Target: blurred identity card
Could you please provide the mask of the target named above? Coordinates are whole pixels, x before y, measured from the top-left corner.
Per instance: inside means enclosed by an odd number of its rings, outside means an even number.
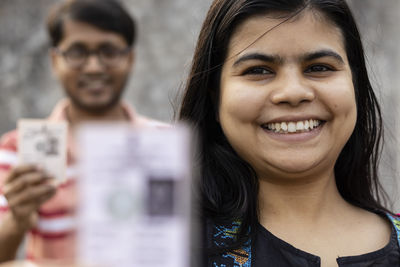
[[[55,178],[59,182],[65,181],[65,176],[67,152],[67,131],[68,127],[66,122],[55,122],[46,120],[26,119],[22,119],[18,121],[18,160],[19,164],[35,164],[41,166],[44,170]]]
[[[189,131],[183,127],[175,127],[160,129],[134,129],[126,125],[110,125],[90,124],[82,127],[79,132],[80,162],[80,173],[79,186],[80,206],[78,214],[78,259],[80,263],[96,266],[118,266],[163,267],[190,267],[190,182],[191,170],[190,166]]]

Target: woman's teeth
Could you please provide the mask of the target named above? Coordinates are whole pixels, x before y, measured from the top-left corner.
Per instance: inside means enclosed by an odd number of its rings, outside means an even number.
[[[323,121],[310,119],[310,120],[299,121],[295,122],[288,122],[272,123],[264,124],[263,123],[262,128],[279,133],[292,133],[310,131],[315,128],[319,126],[322,122]]]

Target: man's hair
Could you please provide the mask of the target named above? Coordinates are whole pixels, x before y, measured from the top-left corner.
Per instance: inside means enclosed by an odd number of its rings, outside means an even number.
[[[56,47],[64,37],[64,22],[68,19],[89,24],[102,30],[116,33],[121,35],[126,41],[129,46],[133,46],[135,42],[136,36],[135,22],[131,15],[127,11],[117,0],[65,0],[58,4],[57,4],[51,9],[47,19],[47,30],[53,47]]]

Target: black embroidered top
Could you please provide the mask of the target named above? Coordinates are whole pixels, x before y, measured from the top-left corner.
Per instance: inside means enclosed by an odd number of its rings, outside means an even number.
[[[319,257],[300,250],[275,236],[259,224],[254,240],[249,240],[242,248],[229,252],[214,256],[205,256],[204,265],[210,267],[261,267],[269,266],[292,267],[319,267],[321,262]],[[340,257],[336,259],[339,267],[356,267],[372,266],[387,267],[400,266],[400,217],[395,217],[389,214],[385,214],[393,225],[391,238],[388,244],[383,248],[374,252],[356,256]],[[225,226],[223,225],[208,224],[206,232],[208,242],[207,247],[214,246],[212,247],[221,248],[225,246],[234,239],[238,231],[240,224],[239,220]]]

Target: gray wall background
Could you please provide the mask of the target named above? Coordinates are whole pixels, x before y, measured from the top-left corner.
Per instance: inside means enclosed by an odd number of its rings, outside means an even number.
[[[400,193],[399,173],[400,167],[399,124],[400,106],[398,103],[400,99],[400,30],[398,26],[398,22],[400,18],[400,1],[396,0],[350,0],[348,2],[352,8],[360,29],[363,39],[367,57],[367,62],[370,72],[370,78],[381,105],[383,115],[385,131],[385,141],[383,154],[380,167],[380,171],[383,184],[393,203],[393,210],[400,212]]]
[[[126,99],[135,106],[138,112],[168,122],[172,120],[174,102],[188,69],[198,32],[211,0],[123,0],[138,22],[139,35],[136,50],[136,65],[125,95]],[[63,93],[57,82],[52,76],[47,55],[48,42],[44,26],[44,19],[50,5],[58,0],[0,0],[0,134],[14,128],[17,118],[26,117],[34,118],[47,116],[56,102],[62,97]],[[400,113],[399,105],[400,67],[400,37],[397,23],[400,19],[400,0],[348,0],[353,9],[362,33],[370,67],[372,80],[383,108],[386,130],[385,134],[386,142],[381,168],[384,184],[392,200],[395,204],[394,209],[400,212],[399,186],[396,182],[399,170],[398,118]]]
[[[201,23],[204,19],[210,0],[193,1],[183,0],[122,0],[138,21],[138,43],[136,47],[136,60],[132,77],[125,94],[125,98],[135,106],[139,112],[164,121],[170,121],[173,114],[171,103],[174,99],[184,77],[184,72],[190,64],[190,59]],[[48,45],[47,34],[44,27],[46,15],[50,5],[59,0],[0,0],[0,88],[1,92],[0,105],[0,133],[14,128],[16,120],[21,117],[42,117],[47,116],[56,102],[63,96],[63,92],[56,80],[52,77],[49,59],[47,53]]]

